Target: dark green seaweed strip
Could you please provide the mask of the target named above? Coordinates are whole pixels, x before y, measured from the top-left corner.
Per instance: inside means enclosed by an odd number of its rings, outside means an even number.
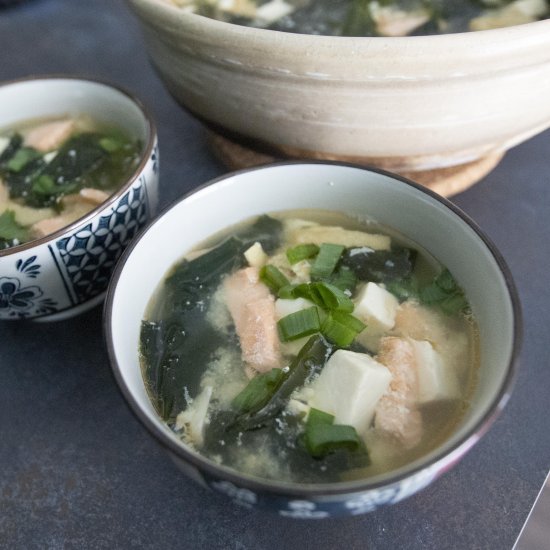
[[[291,363],[285,378],[278,387],[269,401],[263,408],[253,414],[238,415],[229,427],[243,431],[256,429],[264,425],[284,409],[292,393],[315,374],[321,371],[330,355],[333,347],[319,334],[311,337]]]
[[[193,260],[180,262],[165,282],[154,317],[160,321],[143,321],[140,339],[141,352],[144,360],[143,372],[151,397],[159,413],[165,420],[173,421],[179,412],[187,408],[186,394],[193,398],[198,392],[200,379],[215,350],[225,345],[237,346],[234,335],[227,336],[214,329],[204,316],[212,296],[223,276],[245,265],[244,251],[260,237],[268,248],[279,246],[281,223],[262,215],[252,227],[258,227],[258,232],[248,229],[228,238],[219,245]]]
[[[377,282],[386,282],[409,277],[412,273],[416,257],[416,251],[411,249],[403,248],[398,248],[390,250],[373,250],[367,247],[347,249],[343,255],[341,265],[351,269],[359,280]]]

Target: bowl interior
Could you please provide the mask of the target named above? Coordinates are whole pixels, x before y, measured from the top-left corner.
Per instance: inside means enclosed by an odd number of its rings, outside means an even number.
[[[345,165],[312,163],[275,165],[231,175],[197,191],[175,205],[154,222],[121,263],[108,299],[110,322],[107,337],[111,342],[117,377],[134,410],[163,439],[181,444],[168,428],[159,420],[148,398],[140,372],[138,350],[140,323],[151,295],[170,267],[190,248],[213,233],[249,217],[263,213],[296,208],[315,208],[339,210],[356,216],[368,217],[394,228],[423,246],[448,267],[465,290],[479,324],[481,347],[481,365],[478,382],[470,407],[453,436],[441,446],[402,470],[407,471],[440,457],[486,426],[488,417],[505,399],[517,335],[514,298],[506,268],[473,226],[441,200],[389,175]],[[380,478],[392,477],[393,472]]]
[[[0,129],[31,119],[87,114],[101,124],[117,126],[130,135],[135,137],[145,144],[150,140],[151,128],[142,109],[133,98],[122,91],[100,82],[73,78],[55,77],[47,77],[18,81],[0,86]]]

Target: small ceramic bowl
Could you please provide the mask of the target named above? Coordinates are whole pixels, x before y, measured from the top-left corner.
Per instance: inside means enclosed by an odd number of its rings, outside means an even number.
[[[427,171],[455,166],[454,177],[460,167],[461,179],[451,191],[455,192],[493,168],[506,150],[550,126],[550,20],[485,31],[427,36],[397,37],[340,37],[286,33],[231,24],[190,13],[165,0],[128,0],[141,22],[148,54],[169,91],[179,103],[227,140],[278,158],[311,158],[363,163],[396,172],[416,174],[414,180],[430,181]],[[247,157],[236,153],[222,141],[217,149],[241,164]],[[446,171],[438,177],[450,177]]]
[[[47,236],[4,250],[0,250],[0,319],[41,318],[45,320],[63,319],[78,314],[102,301],[112,270],[123,249],[156,211],[158,179],[158,150],[156,130],[150,115],[139,101],[125,91],[99,81],[67,77],[42,77],[9,82],[0,86],[0,128],[7,128],[14,124],[35,118],[87,114],[100,123],[117,126],[143,144],[140,162],[132,175],[104,202],[73,223]]]
[[[510,394],[520,340],[521,325],[519,303],[509,271],[499,253],[477,226],[460,210],[444,199],[405,180],[380,171],[364,169],[349,165],[318,163],[285,163],[230,174],[200,188],[169,208],[126,250],[116,269],[107,294],[105,315],[107,344],[114,374],[125,398],[140,421],[166,448],[181,468],[196,480],[227,495],[239,504],[269,508],[284,516],[319,518],[368,512],[382,505],[395,503],[423,488],[456,463],[483,435],[507,402]],[[357,481],[315,485],[280,483],[262,480],[235,471],[208,460],[182,443],[157,415],[149,399],[141,373],[138,349],[141,320],[152,294],[169,269],[182,255],[209,236],[226,227],[253,216],[268,212],[303,208],[314,208],[335,210],[362,217],[368,216],[399,231],[424,247],[450,269],[465,290],[479,325],[481,347],[479,379],[468,410],[452,435],[437,448],[415,461],[389,473]]]

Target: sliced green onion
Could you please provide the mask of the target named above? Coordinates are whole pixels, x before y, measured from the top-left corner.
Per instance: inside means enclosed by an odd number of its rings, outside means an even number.
[[[367,326],[361,321],[355,317],[346,313],[333,312],[327,316],[323,322],[321,329],[322,334],[332,343],[340,347],[348,347],[359,333]]]
[[[325,279],[331,276],[335,269],[345,249],[345,246],[328,243],[322,243],[319,248],[319,252],[311,269],[311,278],[316,280]]]
[[[358,334],[366,328],[366,324],[362,321],[356,317],[347,313],[337,311],[331,312],[331,316],[334,320],[356,332]]]
[[[324,424],[333,425],[335,417],[333,415],[312,407],[309,411],[306,423],[307,426],[311,426],[315,424]]]
[[[318,283],[313,283],[310,285],[312,290],[311,295],[315,297],[313,300],[319,306],[331,311],[353,312],[354,305],[350,298],[341,290],[337,287],[329,283],[323,282]]]
[[[289,285],[290,283],[286,277],[279,269],[272,265],[266,265],[261,268],[259,276],[261,281],[265,284],[272,290],[277,293],[281,288]]]
[[[109,136],[111,137],[104,137],[99,139],[99,143],[100,147],[106,151],[106,152],[111,153],[115,152],[123,148],[125,144],[125,142],[115,137]]]
[[[310,455],[316,458],[321,458],[333,451],[341,449],[346,449],[350,451],[355,451],[362,448],[362,442],[353,426],[345,425],[334,425],[334,416],[320,410],[312,408],[308,415],[304,437],[304,443]]]
[[[290,341],[314,334],[320,330],[320,321],[317,307],[313,306],[312,307],[290,314],[280,319],[277,323],[280,338],[283,342]]]
[[[325,456],[331,452],[340,449],[345,449],[349,451],[357,451],[361,446],[361,441],[354,427],[347,425],[338,425],[316,424],[306,430],[305,437],[305,441],[306,447],[311,456],[318,458]]]
[[[277,294],[278,298],[287,299],[294,299],[298,297],[299,296],[296,296],[294,290],[295,292],[296,285],[289,284],[280,288]]]
[[[256,375],[239,394],[232,400],[232,406],[240,413],[251,413],[259,410],[266,405],[279,387],[286,376],[284,371],[278,368],[274,368],[266,373]]]
[[[303,260],[312,258],[317,255],[319,251],[319,247],[314,244],[301,244],[287,250],[286,255],[290,264],[292,265],[299,262]]]
[[[26,147],[22,147],[16,152],[12,158],[8,161],[6,165],[9,170],[13,172],[20,172],[28,163],[37,158],[40,157],[40,153],[34,149]]]
[[[22,242],[28,239],[28,230],[16,221],[15,214],[12,210],[6,210],[0,214],[0,248],[2,248],[2,240],[9,241],[18,240],[16,241]]]
[[[278,293],[278,297],[288,299],[304,298],[311,301],[324,310],[335,311],[352,312],[354,308],[354,304],[344,291],[336,286],[326,282],[319,282],[315,283],[304,283],[297,285],[288,285],[281,287]]]
[[[291,290],[284,289],[284,292],[289,294],[289,298],[304,298],[309,300],[314,301],[314,297],[312,296],[311,283],[301,283],[303,284],[294,285]],[[278,295],[282,298],[284,296]]]

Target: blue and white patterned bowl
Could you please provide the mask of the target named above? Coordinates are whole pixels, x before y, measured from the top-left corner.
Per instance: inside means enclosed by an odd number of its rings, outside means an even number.
[[[344,164],[307,162],[303,163],[282,163],[227,175],[191,193],[166,211],[127,248],[116,268],[107,295],[105,311],[107,345],[114,373],[123,394],[136,416],[161,443],[184,472],[204,485],[225,494],[234,502],[244,506],[268,508],[286,517],[315,518],[366,513],[384,505],[396,503],[425,487],[459,460],[484,434],[509,399],[521,336],[521,318],[518,298],[509,272],[499,253],[475,223],[448,201],[403,179],[384,172]],[[212,234],[252,216],[272,211],[313,208],[342,211],[358,217],[368,216],[399,231],[424,247],[450,269],[466,292],[478,322],[480,337],[480,363],[477,386],[470,400],[470,406],[453,434],[436,448],[413,462],[391,472],[362,480],[325,484],[281,483],[254,478],[211,461],[184,444],[160,419],[149,399],[140,368],[139,341],[141,321],[152,294],[171,266],[189,250]]]
[[[70,225],[45,237],[0,252],[0,319],[19,319],[40,318],[46,320],[64,319],[80,313],[102,301],[113,269],[124,248],[156,211],[158,182],[158,147],[155,125],[146,110],[140,102],[125,91],[99,81],[67,77],[42,77],[9,82],[0,86],[0,129],[28,119],[73,114],[87,114],[100,122],[116,125],[143,143],[143,152],[138,166],[134,172],[109,199]]]

